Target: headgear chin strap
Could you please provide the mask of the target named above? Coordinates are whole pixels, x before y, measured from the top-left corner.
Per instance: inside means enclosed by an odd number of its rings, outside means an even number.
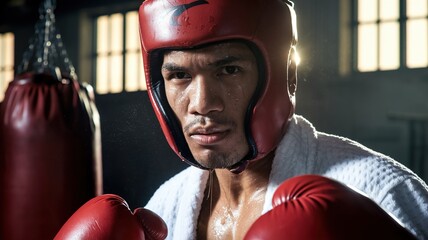
[[[260,75],[258,87],[248,107],[245,120],[245,131],[250,151],[244,159],[229,168],[233,172],[240,172],[244,170],[249,160],[254,160],[262,158],[275,149],[286,131],[289,120],[294,112],[294,93],[289,93],[287,77],[288,78],[289,55],[290,49],[297,43],[297,33],[295,15],[292,2],[283,0],[145,0],[141,6],[139,12],[141,43],[148,93],[150,100],[165,136],[170,146],[181,159],[194,166],[204,169],[194,158],[188,146],[179,123],[167,101],[161,69],[164,51],[178,49],[191,49],[214,43],[239,40],[248,44],[258,58]]]

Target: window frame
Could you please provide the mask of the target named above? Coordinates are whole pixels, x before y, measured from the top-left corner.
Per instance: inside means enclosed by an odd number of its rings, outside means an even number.
[[[109,94],[116,94],[130,92],[142,91],[146,91],[145,78],[141,53],[141,47],[138,43],[138,49],[128,49],[126,43],[127,45],[127,19],[126,15],[131,12],[136,12],[138,15],[138,11],[132,8],[133,9],[122,9],[120,10],[114,9],[114,11],[104,12],[97,12],[96,14],[92,14],[91,20],[92,28],[91,26],[92,32],[91,55],[90,54],[91,62],[91,79],[93,79],[92,83],[94,87],[96,94],[104,95]],[[105,92],[99,93],[98,90],[97,75],[98,57],[97,34],[98,30],[97,21],[99,17],[105,16],[110,17],[115,14],[120,14],[122,17],[122,37],[121,42],[122,42],[120,54],[121,58],[122,69],[121,74],[121,91],[112,92],[111,87]],[[141,66],[136,69],[137,81],[138,88],[133,90],[128,90],[126,81],[127,77],[126,64],[127,64],[126,60],[127,54],[138,53],[139,58],[139,62],[136,66]],[[108,57],[112,55],[111,49],[108,49]],[[111,82],[108,83],[111,85]]]
[[[15,74],[15,60],[16,56],[15,45],[16,45],[15,40],[15,36],[14,32],[10,31],[6,31],[4,32],[0,32],[1,43],[0,46],[0,59],[0,92],[0,102],[4,100],[4,95],[8,87],[9,81],[10,83],[13,79]],[[11,65],[7,65],[7,64],[3,62],[8,57],[3,51],[3,42],[6,38],[6,35],[10,35],[12,36],[11,41],[12,41],[12,45],[9,51],[12,51],[8,53],[10,53],[12,58],[10,61]],[[11,75],[10,79],[6,79],[9,72],[10,76]]]
[[[407,0],[399,0],[399,15],[398,20],[393,20],[399,24],[399,64],[398,68],[385,70],[380,70],[380,59],[379,55],[380,49],[380,40],[378,36],[376,46],[377,44],[377,63],[376,70],[362,71],[358,69],[358,43],[358,28],[360,24],[358,17],[358,4],[359,0],[351,0],[351,23],[352,45],[352,57],[351,62],[352,72],[364,74],[369,73],[379,72],[400,71],[406,70],[407,71],[420,71],[428,68],[428,64],[422,67],[408,67],[407,58],[407,25],[408,21],[416,18],[409,18],[407,15]],[[377,1],[378,7],[378,17],[375,23],[377,27],[377,32],[379,36],[380,28],[380,23],[387,21],[383,21],[379,18],[380,0]],[[425,18],[428,22],[428,12]],[[426,30],[428,35],[428,27]],[[428,51],[426,54],[428,55]]]

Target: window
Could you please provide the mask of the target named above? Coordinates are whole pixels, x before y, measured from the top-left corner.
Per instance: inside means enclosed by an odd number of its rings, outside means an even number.
[[[428,7],[427,9],[428,0],[356,0],[356,21],[354,31],[356,35],[356,69],[361,72],[391,70],[395,70],[401,68],[422,68],[428,66]]]
[[[96,20],[95,63],[95,86],[96,92],[100,94],[115,93],[126,91],[131,91],[146,90],[140,46],[139,35],[138,11],[130,11],[130,12],[99,16]]]
[[[407,5],[406,14],[408,19],[406,26],[406,42],[407,40],[406,52],[407,66],[411,68],[426,67],[428,66],[428,40],[427,36],[428,32],[428,0],[407,0]]]
[[[4,97],[4,94],[8,86],[9,82],[13,80],[14,74],[14,33],[2,33],[0,36],[0,101],[2,101]]]

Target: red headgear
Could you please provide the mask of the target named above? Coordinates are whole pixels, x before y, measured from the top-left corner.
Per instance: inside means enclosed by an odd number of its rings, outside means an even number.
[[[290,1],[282,0],[145,0],[139,9],[140,30],[143,56],[149,97],[164,134],[171,148],[185,161],[192,165],[203,168],[193,157],[186,142],[180,125],[166,99],[164,84],[160,69],[163,59],[163,51],[177,49],[190,49],[212,43],[230,40],[241,40],[249,44],[260,57],[259,64],[260,79],[258,88],[252,99],[247,112],[245,122],[245,129],[250,151],[243,161],[262,158],[275,149],[285,132],[289,121],[294,112],[294,94],[290,94],[287,81],[290,49],[296,44],[297,34],[293,5]]]

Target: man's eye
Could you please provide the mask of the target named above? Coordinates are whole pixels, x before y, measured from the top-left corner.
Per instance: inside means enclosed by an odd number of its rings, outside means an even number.
[[[190,78],[190,75],[184,72],[177,72],[171,75],[172,80],[173,79],[186,79]]]
[[[239,72],[240,71],[239,67],[235,66],[225,66],[224,68],[223,66],[222,73],[223,74],[235,74]]]

